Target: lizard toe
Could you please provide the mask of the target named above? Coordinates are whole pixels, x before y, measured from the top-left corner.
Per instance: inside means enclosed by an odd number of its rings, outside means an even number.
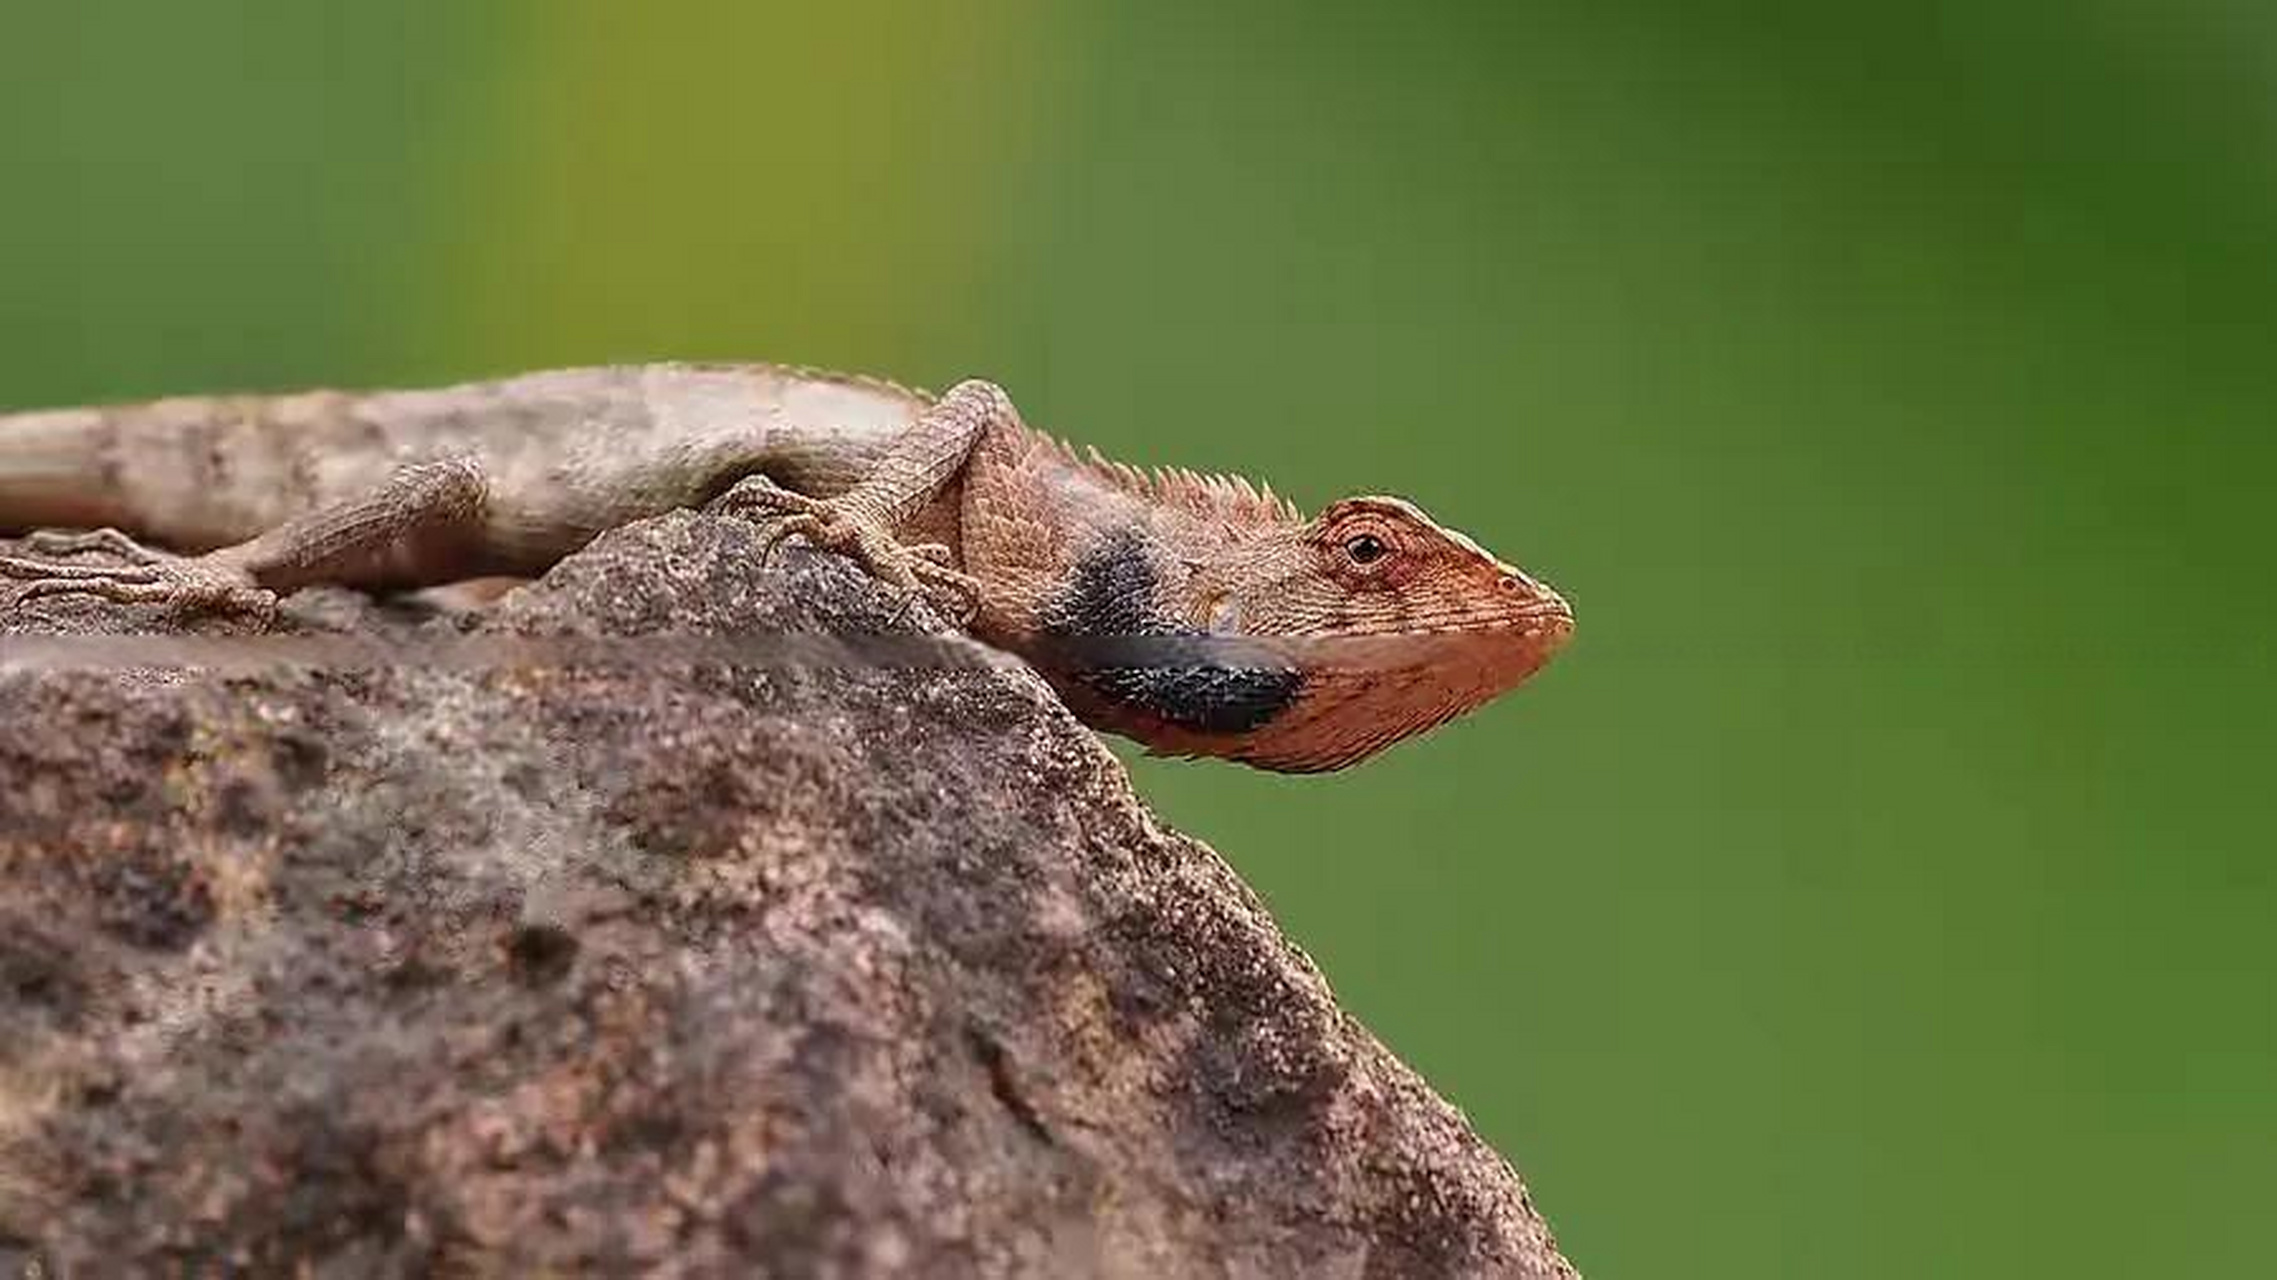
[[[158,570],[151,566],[78,565],[52,560],[21,557],[0,557],[0,578],[9,578],[25,582],[27,587],[48,584],[115,580],[156,581]],[[46,585],[46,591],[62,589],[53,585]]]
[[[982,595],[979,582],[976,578],[949,567],[926,560],[917,560],[913,565],[923,593],[935,610],[953,625],[961,628],[969,624],[978,613]]]
[[[771,564],[777,549],[785,542],[794,537],[804,538],[811,543],[817,542],[821,529],[819,518],[810,514],[800,513],[770,517],[761,521],[761,550],[760,561],[762,568]]]
[[[860,560],[873,577],[903,589],[917,589],[923,584],[917,567],[932,563],[913,556],[887,533],[877,527],[856,525],[843,534],[846,545],[838,548],[847,551]]]
[[[24,547],[41,556],[69,556],[93,552],[109,554],[134,565],[147,565],[170,558],[164,553],[147,548],[125,533],[115,528],[106,527],[92,530],[37,529],[26,534],[23,540]]]
[[[709,510],[763,522],[784,517],[801,515],[819,517],[829,509],[826,502],[783,487],[764,475],[754,474],[739,480],[711,502]]]

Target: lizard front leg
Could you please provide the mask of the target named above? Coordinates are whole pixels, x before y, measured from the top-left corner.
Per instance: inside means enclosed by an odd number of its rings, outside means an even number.
[[[789,537],[802,537],[814,545],[855,557],[878,579],[923,596],[960,626],[976,613],[981,602],[979,581],[955,567],[953,550],[939,544],[903,544],[898,533],[966,466],[976,446],[992,431],[1017,428],[1020,419],[1007,394],[990,382],[970,380],[960,383],[919,415],[857,484],[834,498],[819,498],[785,489],[764,475],[752,475],[736,483],[717,500],[714,508],[751,517],[766,524],[768,549]]]
[[[26,542],[46,558],[101,550],[130,562],[123,565],[81,565],[45,558],[0,557],[0,578],[22,583],[11,593],[15,604],[47,595],[86,594],[121,603],[159,603],[175,609],[248,613],[265,621],[273,614],[277,593],[333,578],[342,567],[372,561],[416,536],[454,533],[478,520],[488,491],[482,470],[473,459],[461,458],[404,466],[367,494],[302,515],[245,542],[195,556],[179,556],[147,548],[114,529],[81,532],[38,531]]]

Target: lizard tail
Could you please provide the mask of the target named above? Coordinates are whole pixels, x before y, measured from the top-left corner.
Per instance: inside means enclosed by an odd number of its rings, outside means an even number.
[[[116,473],[115,434],[105,412],[89,408],[0,415],[0,533],[16,533],[35,528],[121,526],[131,523],[131,513]]]

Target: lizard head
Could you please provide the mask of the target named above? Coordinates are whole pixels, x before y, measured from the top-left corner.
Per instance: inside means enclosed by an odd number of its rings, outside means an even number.
[[[1368,496],[1340,500],[1307,523],[1260,538],[1250,546],[1250,569],[1225,575],[1204,619],[1207,630],[1325,641],[1295,649],[1301,681],[1286,709],[1234,746],[1233,756],[1270,769],[1302,772],[1340,768],[1473,709],[1516,686],[1541,668],[1573,633],[1573,612],[1559,593],[1398,497]]]
[[[1097,608],[1085,610],[1099,632],[1159,630],[1173,635],[1258,638],[1277,659],[1191,655],[1088,675],[1075,693],[1089,719],[1139,739],[1158,753],[1226,757],[1275,771],[1312,772],[1342,768],[1487,702],[1535,673],[1571,636],[1573,613],[1557,592],[1401,499],[1369,495],[1339,501],[1311,520],[1288,518],[1252,526],[1173,560],[1134,541],[1103,545],[1089,562],[1081,593],[1103,602],[1152,595],[1154,627]]]

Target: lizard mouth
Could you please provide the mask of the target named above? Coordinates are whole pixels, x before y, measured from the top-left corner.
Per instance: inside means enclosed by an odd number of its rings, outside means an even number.
[[[1517,609],[1509,616],[1514,626],[1526,640],[1543,639],[1552,652],[1571,637],[1576,625],[1573,607],[1562,595],[1543,587],[1539,597]]]
[[[1552,644],[1562,644],[1575,630],[1575,616],[1571,607],[1562,598],[1521,612],[1518,616],[1520,629],[1529,638],[1546,634],[1552,637]]]

